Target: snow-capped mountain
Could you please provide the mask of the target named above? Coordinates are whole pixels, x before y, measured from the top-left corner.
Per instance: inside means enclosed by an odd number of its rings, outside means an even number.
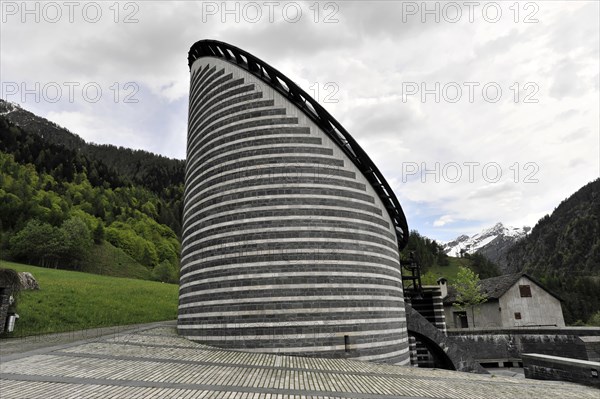
[[[462,235],[453,240],[443,244],[444,251],[447,255],[457,257],[461,256],[461,253],[465,253],[472,254],[476,252],[480,253],[503,269],[506,263],[505,254],[509,247],[522,238],[532,229],[529,227],[523,227],[519,228],[513,227],[506,227],[501,223],[497,223],[496,225],[472,236]]]

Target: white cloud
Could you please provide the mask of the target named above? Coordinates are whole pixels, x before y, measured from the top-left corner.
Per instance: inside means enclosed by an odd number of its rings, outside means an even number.
[[[436,227],[440,227],[444,226],[449,223],[451,223],[455,220],[449,215],[445,215],[441,217],[433,222],[433,226]]]
[[[479,6],[470,21],[465,7],[460,22],[434,21],[431,14],[423,24],[420,13],[406,13],[407,2],[371,1],[331,2],[335,7],[326,10],[320,1],[318,16],[312,2],[298,2],[303,14],[298,23],[287,22],[282,13],[285,2],[274,9],[273,22],[268,21],[268,10],[263,5],[261,21],[254,23],[230,15],[206,13],[211,3],[222,9],[222,2],[136,2],[138,23],[121,23],[129,11],[121,1],[119,23],[113,22],[112,2],[102,3],[103,19],[94,25],[78,17],[73,24],[63,19],[57,23],[22,23],[18,14],[0,25],[1,82],[25,82],[29,88],[51,82],[97,83],[104,90],[101,102],[90,103],[78,96],[74,102],[21,101],[20,93],[8,99],[67,127],[88,140],[149,150],[180,158],[185,155],[188,80],[187,51],[196,40],[210,38],[225,41],[249,51],[282,71],[310,93],[319,86],[322,102],[326,83],[337,85],[336,102],[323,104],[339,120],[364,148],[386,176],[406,210],[409,226],[443,240],[501,221],[512,225],[532,224],[576,190],[599,175],[599,158],[599,2],[535,2],[537,11],[521,3],[517,24],[511,2],[502,2],[502,19],[495,24],[486,21]],[[462,179],[450,183],[446,176],[422,175],[422,167],[433,169],[438,162],[442,169],[453,162],[461,166]],[[440,102],[428,93],[422,102],[420,93],[403,98],[403,89],[413,83],[431,90],[439,82]],[[480,169],[492,162],[501,166],[502,179],[490,183]],[[481,91],[486,83],[502,88],[502,96],[496,104],[486,100]],[[126,82],[136,83],[138,104],[123,103]],[[447,99],[454,92],[442,90],[461,86],[462,98],[454,104]],[[480,163],[472,182],[467,177],[469,162]],[[477,83],[473,101],[469,101],[468,81]],[[420,166],[418,174],[407,176],[407,164]],[[114,83],[120,88],[119,102],[112,101]],[[526,15],[537,19],[538,23],[522,23]],[[338,20],[334,23],[323,23],[326,16]],[[525,182],[528,175],[538,182]],[[237,3],[226,4],[231,11]]]

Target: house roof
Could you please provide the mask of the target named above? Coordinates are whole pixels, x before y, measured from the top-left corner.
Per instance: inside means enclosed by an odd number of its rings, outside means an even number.
[[[521,273],[509,274],[491,278],[480,280],[479,284],[484,294],[490,299],[498,299],[516,283],[518,282],[521,277],[525,277],[532,281],[558,300],[563,301],[560,297],[545,287],[536,279],[526,273],[522,272]],[[453,304],[456,300],[456,291],[453,286],[449,286],[448,295],[444,300],[444,304]]]

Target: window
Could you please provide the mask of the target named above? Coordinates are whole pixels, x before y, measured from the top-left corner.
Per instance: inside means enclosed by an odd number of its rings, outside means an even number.
[[[532,297],[530,285],[519,285],[520,296],[523,297]]]
[[[350,350],[350,339],[348,335],[344,335],[344,338],[345,352],[349,352]]]
[[[521,318],[521,314],[520,312],[516,312],[515,311],[514,316],[516,320],[520,320],[522,317]]]

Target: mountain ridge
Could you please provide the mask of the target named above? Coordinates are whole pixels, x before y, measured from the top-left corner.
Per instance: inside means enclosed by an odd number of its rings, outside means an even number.
[[[170,158],[144,150],[119,147],[113,145],[88,142],[68,129],[26,110],[17,104],[0,99],[0,117],[5,119],[26,131],[37,135],[49,144],[60,145],[70,150],[77,151],[86,156],[102,162],[109,168],[114,168],[123,176],[129,179],[132,183],[141,185],[158,194],[166,187],[182,185],[184,178],[185,161]]]
[[[538,221],[527,238],[513,247],[508,253],[507,261],[510,270],[516,272],[523,270],[538,272],[549,271],[548,266],[556,266],[556,270],[564,274],[566,271],[575,272],[580,275],[600,275],[600,177],[584,186],[559,204],[550,215],[546,215]]]
[[[516,227],[504,226],[500,221],[493,226],[471,236],[465,235],[461,235],[454,239],[443,244],[443,250],[448,256],[459,257],[465,253],[470,254],[478,253],[484,256],[489,260],[498,265],[502,273],[506,273],[508,269],[505,255],[512,245],[527,235],[531,228],[526,226],[518,228]]]
[[[550,289],[554,291],[564,299],[563,310],[567,323],[590,320],[593,314],[600,312],[600,238],[600,177],[584,186],[560,203],[551,214],[545,216],[538,221],[528,236],[518,242],[507,251],[507,268],[509,272],[525,271],[540,279]]]
[[[4,117],[16,125],[28,131],[28,132],[37,134],[50,143],[62,145],[70,149],[80,150],[84,147],[88,145],[100,147],[109,147],[113,149],[144,153],[152,156],[177,162],[186,162],[182,159],[170,158],[163,155],[146,150],[140,149],[135,149],[109,144],[103,144],[87,141],[77,134],[67,128],[25,109],[19,104],[0,99],[0,117]]]
[[[73,151],[89,164],[93,163],[103,176],[119,175],[119,179],[111,179],[111,187],[137,185],[147,189],[156,194],[163,200],[168,209],[164,209],[165,217],[159,221],[170,226],[180,236],[181,223],[178,216],[182,211],[183,184],[185,173],[185,161],[170,158],[143,150],[137,150],[105,144],[88,143],[78,135],[55,123],[26,110],[17,104],[0,99],[0,121],[5,120],[28,134],[35,135],[47,144],[40,144],[34,136],[29,138],[5,136],[5,140],[13,142],[10,149],[10,143],[1,143],[0,150],[17,155],[17,161],[21,163],[48,163],[48,159],[56,157],[57,148],[62,147],[69,151]],[[19,160],[18,154],[24,144],[30,144],[33,141],[31,159],[23,158]],[[91,172],[89,176],[91,181],[96,178],[96,172]]]

